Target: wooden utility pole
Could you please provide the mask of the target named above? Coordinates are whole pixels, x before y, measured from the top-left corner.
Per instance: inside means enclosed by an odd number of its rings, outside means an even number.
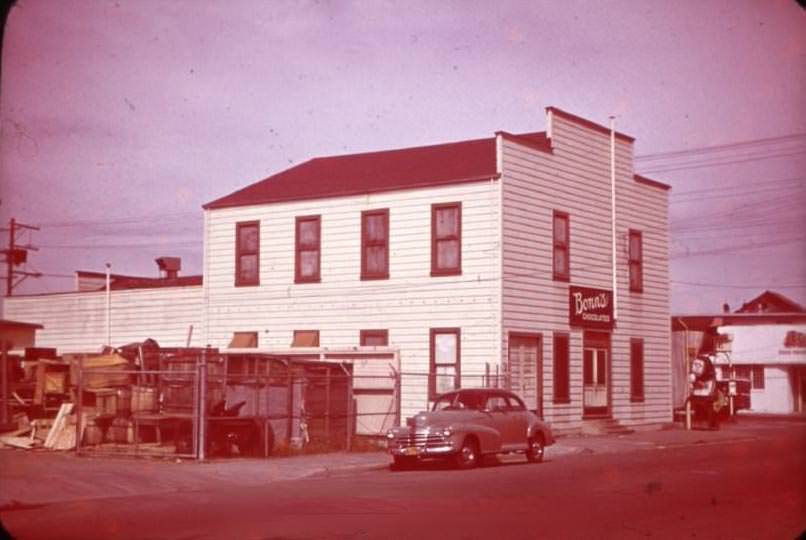
[[[26,264],[28,251],[38,251],[38,248],[29,244],[17,244],[17,234],[23,230],[39,231],[39,227],[18,223],[14,218],[10,218],[8,229],[0,229],[0,231],[8,230],[8,248],[2,251],[5,255],[6,269],[6,296],[10,297],[13,293],[13,289],[23,281],[26,277],[41,277],[41,273],[35,272],[29,272],[25,270],[17,270],[15,267]],[[18,275],[21,279],[14,281]]]

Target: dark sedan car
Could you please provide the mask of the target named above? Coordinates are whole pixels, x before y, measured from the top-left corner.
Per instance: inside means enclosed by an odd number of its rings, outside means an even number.
[[[419,412],[416,416],[407,419],[407,425],[391,429],[387,434],[388,450],[394,461],[393,465],[399,467],[413,464],[421,460],[436,458],[452,459],[459,468],[471,468],[476,466],[484,455],[507,453],[523,453],[531,463],[543,461],[545,447],[554,443],[550,427],[533,412],[528,410],[521,399],[513,393],[499,389],[478,388],[457,390],[437,397],[430,412]]]

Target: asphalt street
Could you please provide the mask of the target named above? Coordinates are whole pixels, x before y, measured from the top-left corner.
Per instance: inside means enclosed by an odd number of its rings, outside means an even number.
[[[1,514],[6,528],[18,539],[164,538],[194,540],[218,538],[267,540],[298,539],[441,538],[482,539],[583,538],[797,538],[806,528],[806,437],[803,424],[783,424],[763,430],[760,437],[743,440],[639,450],[619,453],[565,455],[536,465],[512,458],[469,471],[459,471],[438,465],[398,472],[387,470],[333,473],[300,480],[277,482],[255,487],[234,487],[164,494],[78,501],[19,508]]]

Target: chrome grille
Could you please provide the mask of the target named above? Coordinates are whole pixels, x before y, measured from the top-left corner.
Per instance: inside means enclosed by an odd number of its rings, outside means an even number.
[[[426,431],[416,431],[418,432],[398,434],[395,438],[395,441],[399,446],[424,448],[430,446],[440,446],[445,444],[445,439],[441,434],[433,433]]]

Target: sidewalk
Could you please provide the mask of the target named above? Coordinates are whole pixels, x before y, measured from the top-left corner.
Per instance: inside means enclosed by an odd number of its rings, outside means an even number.
[[[211,489],[223,487],[256,486],[278,481],[299,479],[325,474],[341,474],[386,468],[390,460],[386,452],[336,453],[262,459],[239,459],[219,460],[202,463],[166,460],[77,456],[71,452],[30,451],[2,449],[0,453],[0,510],[71,500],[116,497]],[[720,431],[686,431],[678,425],[665,430],[645,431],[615,436],[570,436],[561,438],[547,449],[546,458],[549,462],[577,454],[594,454],[658,449],[705,444],[722,444],[759,438],[759,429],[788,429],[787,423],[754,421],[725,424]]]

